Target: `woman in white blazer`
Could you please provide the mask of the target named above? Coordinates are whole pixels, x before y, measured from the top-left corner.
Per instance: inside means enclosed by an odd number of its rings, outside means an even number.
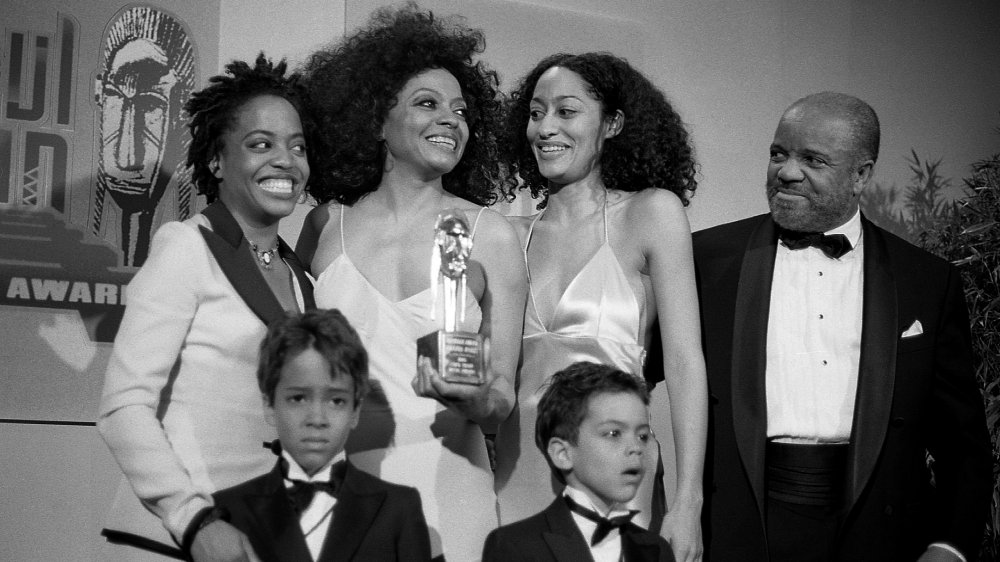
[[[166,223],[155,233],[150,256],[128,287],[128,303],[107,370],[97,427],[125,475],[103,532],[111,544],[108,560],[151,560],[191,556],[194,560],[255,559],[245,537],[215,514],[210,494],[270,470],[274,457],[260,445],[274,438],[273,429],[265,423],[256,377],[259,344],[269,322],[289,311],[314,307],[311,283],[292,251],[278,236],[278,221],[292,212],[310,175],[306,147],[307,118],[302,108],[297,75],[285,76],[286,62],[274,65],[261,54],[253,66],[237,60],[226,66],[227,75],[212,77],[210,86],[192,95],[185,107],[192,120],[188,161],[195,185],[210,205],[187,221]]]

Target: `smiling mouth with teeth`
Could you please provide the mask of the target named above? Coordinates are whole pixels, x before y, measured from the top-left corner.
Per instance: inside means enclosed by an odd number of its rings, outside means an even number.
[[[540,148],[541,152],[546,153],[550,153],[562,151],[566,150],[566,147],[560,146],[552,146],[548,145],[546,146],[541,146]]]
[[[455,150],[457,143],[454,139],[452,139],[445,137],[434,136],[428,138],[429,141],[435,144],[446,146],[451,150]]]
[[[260,182],[259,185],[264,191],[274,193],[287,194],[292,192],[294,184],[291,179],[268,179]]]

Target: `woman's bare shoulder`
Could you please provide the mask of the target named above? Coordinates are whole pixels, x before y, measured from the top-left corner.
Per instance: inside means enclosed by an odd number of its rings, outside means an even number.
[[[331,211],[340,205],[332,201],[317,205],[310,210],[307,214],[304,223],[319,233],[325,227],[331,216]]]
[[[475,215],[469,213],[470,228],[475,230],[476,238],[484,242],[492,244],[514,244],[518,238],[516,229],[508,217],[492,209],[482,207],[481,211],[477,210]]]
[[[640,191],[625,193],[619,204],[630,222],[638,224],[644,228],[649,227],[653,228],[681,220],[686,224],[687,220],[684,205],[674,193],[667,190],[655,188],[648,188]]]
[[[321,237],[330,224],[332,214],[331,209],[340,208],[338,203],[328,202],[316,206],[308,212],[302,226],[295,251],[299,258],[308,264],[312,262]],[[337,221],[340,215],[336,215]]]

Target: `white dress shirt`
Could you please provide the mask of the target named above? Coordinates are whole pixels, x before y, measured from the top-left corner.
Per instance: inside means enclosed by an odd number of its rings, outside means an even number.
[[[597,527],[597,523],[581,515],[571,511],[573,519],[586,541],[592,556],[595,562],[620,562],[622,558],[622,544],[619,529],[612,529],[607,536],[595,545],[590,546],[590,540]],[[602,516],[610,519],[617,516],[628,515],[629,511],[619,506],[612,506],[611,510],[606,513],[596,507],[586,493],[568,485],[564,488],[563,495],[568,496],[579,505],[592,510]]]
[[[814,246],[792,251],[780,242],[776,251],[767,331],[766,376],[767,437],[785,442],[826,443],[846,443],[850,439],[859,367],[862,320],[863,249],[860,213],[856,212],[848,222],[825,234],[844,234],[854,248],[839,259],[830,258]]]
[[[324,491],[317,491],[308,507],[304,510],[300,517],[300,525],[308,548],[313,560],[317,560],[321,551],[333,517],[333,511],[337,501],[333,496]],[[311,477],[307,474],[287,451],[282,451],[282,456],[288,463],[288,473],[285,483],[286,488],[290,488],[294,485],[293,481],[318,482],[329,482],[332,476],[331,471],[334,464],[346,459],[346,454],[342,451]]]

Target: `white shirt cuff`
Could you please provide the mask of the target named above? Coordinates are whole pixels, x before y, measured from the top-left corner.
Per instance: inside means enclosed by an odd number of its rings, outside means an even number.
[[[952,546],[946,543],[937,542],[931,543],[928,547],[928,549],[934,548],[938,548],[943,549],[948,551],[954,555],[958,561],[963,562],[967,562],[967,561],[963,554],[958,550]]]

